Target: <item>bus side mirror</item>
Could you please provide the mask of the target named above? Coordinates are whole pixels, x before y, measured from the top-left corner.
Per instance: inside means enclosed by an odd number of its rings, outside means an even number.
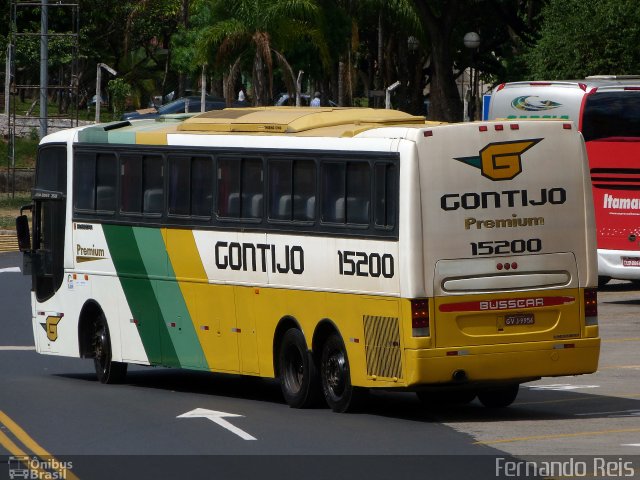
[[[31,250],[31,243],[29,225],[28,219],[27,215],[21,215],[16,218],[16,229],[18,241],[19,250],[22,252],[29,251]]]

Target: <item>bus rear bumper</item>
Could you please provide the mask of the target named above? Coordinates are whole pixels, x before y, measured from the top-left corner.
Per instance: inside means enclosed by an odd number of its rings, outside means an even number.
[[[631,280],[640,280],[640,251],[634,253],[626,250],[610,250],[598,249],[598,276],[607,277],[618,279]]]
[[[407,368],[406,387],[449,384],[454,385],[515,381],[545,377],[585,374],[597,371],[600,348],[600,338],[561,341],[526,343],[520,344],[433,349],[425,350],[405,350],[405,355]]]

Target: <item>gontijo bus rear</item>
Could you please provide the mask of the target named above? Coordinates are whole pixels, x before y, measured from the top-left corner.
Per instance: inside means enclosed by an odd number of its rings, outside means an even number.
[[[597,369],[600,342],[597,323],[595,238],[591,191],[582,138],[571,123],[518,121],[433,125],[400,112],[362,109],[261,108],[210,112],[184,119],[145,120],[80,128],[50,135],[41,141],[33,199],[33,243],[29,244],[24,217],[17,223],[26,264],[33,277],[33,330],[39,353],[93,358],[98,378],[105,384],[123,380],[128,362],[279,378],[285,400],[293,407],[306,407],[323,399],[336,411],[348,411],[371,388],[414,390],[423,401],[469,402],[476,397],[490,407],[508,406],[516,397],[519,384],[543,377],[591,373]]]

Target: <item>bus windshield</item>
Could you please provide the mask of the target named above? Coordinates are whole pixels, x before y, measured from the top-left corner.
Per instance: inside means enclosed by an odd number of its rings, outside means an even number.
[[[584,110],[582,130],[585,141],[614,138],[621,141],[640,141],[640,91],[632,90],[611,92],[598,92],[587,97]]]

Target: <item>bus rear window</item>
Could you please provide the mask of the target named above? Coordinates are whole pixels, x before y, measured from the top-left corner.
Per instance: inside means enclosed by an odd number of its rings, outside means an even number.
[[[587,97],[583,117],[582,131],[585,141],[616,138],[621,139],[630,139],[640,141],[640,91],[598,92]]]

